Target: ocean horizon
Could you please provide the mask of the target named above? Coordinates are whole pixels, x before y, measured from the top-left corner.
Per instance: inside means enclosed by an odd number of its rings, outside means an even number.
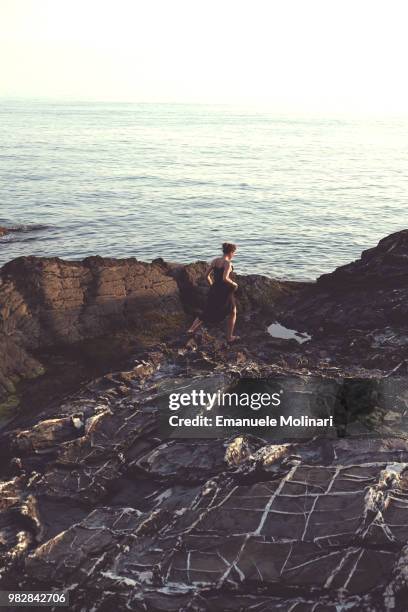
[[[239,247],[234,265],[237,272],[255,273],[294,280],[310,280],[360,256],[362,250],[374,246],[383,236],[407,227],[408,151],[406,147],[407,118],[382,119],[302,117],[281,117],[269,111],[224,105],[79,102],[1,99],[0,104],[0,225],[22,229],[0,239],[0,265],[21,255],[56,256],[74,260],[94,254],[109,257],[134,257],[147,261],[158,257],[183,263],[215,257],[223,240],[236,242]]]

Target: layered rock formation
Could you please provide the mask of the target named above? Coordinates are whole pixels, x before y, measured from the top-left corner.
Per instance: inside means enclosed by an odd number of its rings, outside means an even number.
[[[111,339],[122,331],[157,334],[157,340],[129,355],[127,368],[102,375],[61,400],[49,402],[45,394],[36,410],[22,415],[0,435],[0,589],[43,590],[52,587],[68,591],[72,611],[151,610],[326,612],[342,610],[405,611],[408,592],[408,384],[404,369],[406,326],[403,315],[404,273],[407,231],[387,238],[357,261],[309,285],[277,282],[257,276],[239,277],[242,342],[228,347],[222,337],[204,331],[191,339],[179,334],[187,318],[201,308],[206,294],[202,279],[203,262],[181,267],[157,260],[151,264],[93,258],[76,263],[32,258],[17,260],[3,267],[0,286],[3,363],[3,383],[40,366],[43,347],[82,346],[87,338]],[[336,426],[320,434],[303,432],[299,439],[238,432],[212,439],[171,439],[160,425],[170,392],[198,389],[229,390],[254,379],[278,380],[292,406],[313,413],[335,411]],[[265,326],[277,317],[292,328],[309,331],[313,338],[305,343],[269,337]]]
[[[0,397],[15,393],[15,385],[21,378],[34,377],[43,371],[43,363],[34,355],[37,351],[48,347],[70,345],[86,340],[113,334],[119,330],[146,329],[159,333],[160,325],[170,331],[182,325],[183,313],[176,282],[162,271],[161,267],[140,262],[133,259],[118,261],[92,257],[80,262],[65,262],[57,258],[47,259],[30,257],[14,260],[1,269],[0,286]]]

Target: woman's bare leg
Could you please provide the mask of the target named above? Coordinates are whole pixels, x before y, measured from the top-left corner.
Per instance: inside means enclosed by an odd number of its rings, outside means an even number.
[[[196,318],[189,329],[188,328],[188,333],[193,333],[202,325],[203,321],[200,320],[199,317],[196,317]]]
[[[234,330],[236,322],[237,314],[237,309],[235,305],[234,306],[229,317],[228,315],[227,324],[227,339],[229,342],[237,338],[237,337],[233,335]]]

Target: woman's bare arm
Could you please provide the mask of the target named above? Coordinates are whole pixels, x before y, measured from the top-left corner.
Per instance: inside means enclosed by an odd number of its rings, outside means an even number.
[[[238,287],[237,283],[233,281],[230,277],[230,274],[232,270],[232,267],[231,262],[228,262],[226,266],[224,267],[223,280],[236,288]]]

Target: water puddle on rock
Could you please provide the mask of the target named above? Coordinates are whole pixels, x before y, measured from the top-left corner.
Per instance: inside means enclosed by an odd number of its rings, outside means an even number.
[[[289,340],[294,339],[300,344],[311,340],[311,336],[304,332],[299,332],[295,330],[289,329],[277,322],[274,322],[267,328],[270,335],[275,338],[285,339]]]

